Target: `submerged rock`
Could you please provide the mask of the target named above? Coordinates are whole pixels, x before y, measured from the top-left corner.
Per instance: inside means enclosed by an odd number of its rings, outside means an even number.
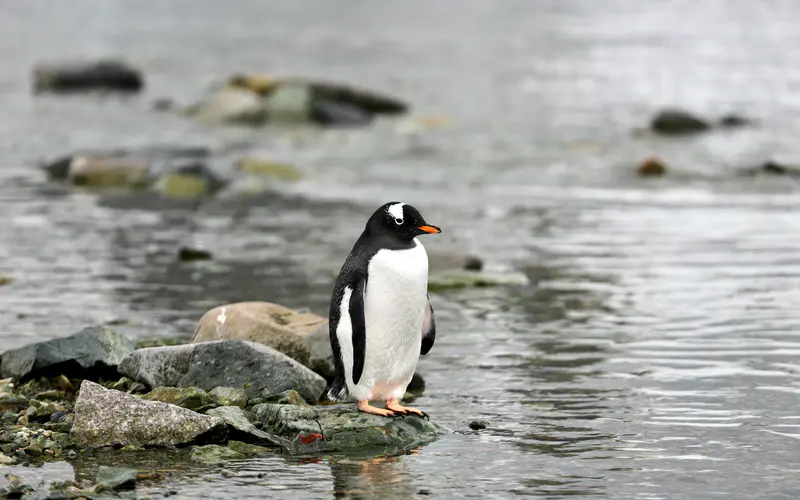
[[[483,272],[461,271],[435,273],[430,275],[428,285],[429,291],[437,292],[456,289],[469,288],[501,287],[506,286],[525,286],[529,285],[529,281],[525,275],[521,273],[511,273],[503,274]]]
[[[117,378],[116,366],[123,358],[134,350],[135,342],[103,326],[91,326],[69,337],[59,338],[7,351],[0,355],[0,376],[23,380],[36,377],[65,375],[69,377],[94,379],[98,377],[109,378]]]
[[[96,61],[77,61],[57,63],[42,63],[35,66],[33,70],[33,90],[38,93],[46,92],[57,93],[83,92],[100,90],[105,91],[132,92],[139,92],[144,86],[144,79],[140,71],[125,62],[116,60],[100,60]]]
[[[255,415],[262,423],[263,430],[270,432],[290,442],[287,448],[291,451],[296,451],[311,447],[316,451],[338,451],[377,448],[396,451],[405,450],[433,441],[444,432],[443,428],[427,420],[418,417],[410,416],[399,418],[390,418],[358,412],[353,405],[331,405],[312,407],[302,407],[293,405],[261,404],[253,408]]]
[[[781,162],[773,160],[769,160],[758,166],[744,169],[740,171],[740,175],[747,176],[757,176],[761,175],[770,176],[796,178],[800,178],[800,164],[794,164]]]
[[[178,260],[182,262],[189,262],[205,260],[210,260],[214,257],[211,252],[206,250],[195,248],[187,247],[183,247],[179,248],[178,255]]]
[[[115,490],[118,491],[136,489],[137,473],[135,469],[115,467],[100,466],[98,470],[95,482],[100,485],[105,489]]]
[[[276,162],[254,157],[247,157],[239,160],[236,164],[236,168],[248,174],[271,177],[287,181],[296,181],[301,179],[303,175],[300,169],[292,165],[286,163]]]
[[[174,387],[197,387],[207,391],[221,386],[243,388],[249,397],[255,397],[266,389],[272,392],[295,389],[308,400],[316,401],[325,389],[325,380],[298,362],[265,345],[239,340],[224,340],[174,346],[147,348],[134,351],[123,360],[118,368],[120,373],[153,387],[169,386]]]
[[[489,426],[489,422],[486,420],[473,420],[475,421],[470,422],[469,427],[473,430],[481,430],[485,429]]]
[[[191,459],[195,461],[210,465],[218,464],[230,460],[244,459],[248,456],[225,446],[213,445],[195,447],[192,452]]]
[[[650,129],[655,132],[664,135],[685,135],[699,133],[710,129],[711,125],[704,120],[697,117],[686,111],[678,109],[665,109],[658,113],[650,122]]]
[[[718,120],[717,125],[721,128],[737,128],[749,126],[756,124],[755,120],[740,115],[734,114],[729,114],[724,116]]]
[[[121,447],[129,445],[144,446],[174,446],[199,442],[225,441],[227,430],[225,423],[220,419],[199,414],[187,409],[161,402],[141,400],[123,392],[106,389],[99,385],[89,381],[83,381],[75,404],[74,421],[70,435],[70,441],[83,448],[111,446]]]
[[[456,270],[481,271],[484,264],[482,259],[475,255],[464,253],[444,253],[428,252],[429,272],[434,273]]]
[[[325,377],[331,377],[334,371],[332,350],[330,344],[327,319],[312,313],[300,313],[274,303],[264,302],[241,302],[217,307],[206,312],[199,320],[192,342],[239,339],[260,343],[281,352]]]

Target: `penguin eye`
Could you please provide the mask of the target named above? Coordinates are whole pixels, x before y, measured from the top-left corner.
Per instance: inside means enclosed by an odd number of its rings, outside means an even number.
[[[395,218],[394,221],[397,225],[402,225],[404,223],[404,219],[400,218]]]

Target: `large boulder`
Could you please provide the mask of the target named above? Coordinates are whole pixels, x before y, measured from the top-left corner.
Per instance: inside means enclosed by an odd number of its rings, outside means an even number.
[[[199,320],[192,342],[205,342],[217,340],[245,340],[260,343],[279,351],[327,378],[331,377],[334,371],[332,350],[330,344],[327,319],[312,313],[301,313],[274,303],[264,302],[241,302],[217,307],[206,312]]]
[[[35,66],[33,70],[33,86],[34,92],[67,93],[95,91],[138,92],[144,87],[144,79],[140,71],[126,62],[114,60],[100,60],[96,61],[73,61],[57,63],[42,63]]]
[[[313,451],[342,451],[378,448],[388,451],[399,452],[433,441],[444,432],[443,428],[425,419],[413,416],[390,418],[358,412],[353,405],[333,405],[306,407],[287,404],[259,404],[252,409],[262,425],[262,429],[283,439],[290,443],[286,447],[291,451],[308,450],[310,445]]]
[[[161,402],[143,400],[119,391],[106,389],[99,385],[85,380],[81,385],[74,411],[74,420],[70,435],[70,441],[83,448],[111,446],[120,447],[129,445],[154,447],[183,445],[193,443],[223,442],[227,435],[227,427],[222,419],[199,414],[187,409]]]
[[[325,389],[326,383],[323,378],[291,358],[265,345],[241,340],[224,340],[175,346],[157,347],[136,350],[130,354],[119,364],[118,371],[124,375],[153,387],[169,386],[174,387],[196,387],[208,391],[220,386],[242,388],[250,398],[259,396],[265,389],[275,394],[293,388],[310,401],[316,401]]]
[[[120,334],[116,333],[104,326],[91,326],[69,337],[59,338],[6,351],[0,357],[0,377],[12,377],[16,380],[25,380],[36,377],[65,375],[69,377],[96,379],[100,377],[107,378],[116,378],[117,372],[116,367],[123,358],[134,350],[135,342]]]

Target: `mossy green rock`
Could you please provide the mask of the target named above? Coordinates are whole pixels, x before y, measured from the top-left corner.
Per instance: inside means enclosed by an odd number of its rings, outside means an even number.
[[[254,407],[254,412],[263,425],[263,430],[274,434],[288,441],[287,449],[294,452],[363,450],[378,448],[382,450],[398,452],[431,442],[444,432],[443,428],[425,419],[413,416],[398,418],[390,418],[358,412],[353,405],[335,405],[308,407],[277,404],[261,404]]]
[[[162,402],[175,405],[193,410],[197,410],[214,404],[214,401],[208,393],[196,387],[179,388],[173,387],[158,387],[149,393],[142,396],[142,399]]]
[[[228,442],[227,446],[232,450],[245,455],[252,456],[262,454],[268,452],[269,448],[264,447],[247,443],[240,441],[232,440]]]

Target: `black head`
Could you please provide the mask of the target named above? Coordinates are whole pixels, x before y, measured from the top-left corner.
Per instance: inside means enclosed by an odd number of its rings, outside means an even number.
[[[367,232],[377,235],[383,234],[392,236],[402,240],[409,241],[422,234],[436,234],[441,232],[440,228],[428,224],[416,208],[410,205],[399,202],[389,202],[377,209],[369,219],[366,226]]]

